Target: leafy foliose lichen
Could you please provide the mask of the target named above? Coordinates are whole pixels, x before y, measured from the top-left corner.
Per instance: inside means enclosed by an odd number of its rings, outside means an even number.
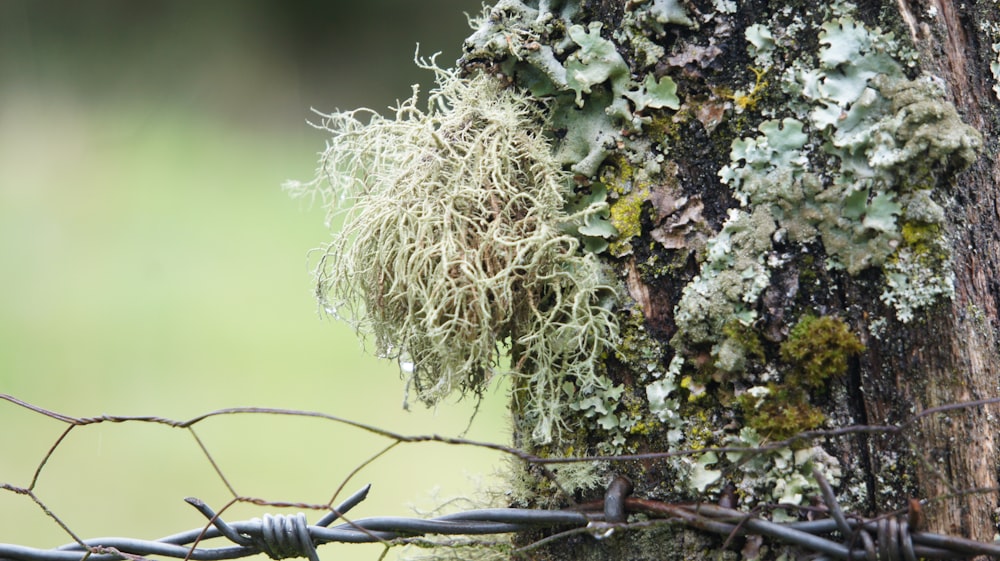
[[[795,99],[789,106],[800,107],[796,116],[762,122],[759,136],[733,140],[730,163],[719,172],[743,206],[768,208],[778,224],[776,239],[805,244],[820,239],[830,268],[841,268],[853,275],[872,267],[884,268],[886,287],[882,300],[894,306],[899,321],[911,321],[915,310],[952,295],[950,260],[943,228],[934,228],[935,238],[924,243],[935,251],[919,251],[909,246],[900,225],[918,223],[927,226],[942,226],[945,214],[927,210],[937,206],[930,194],[935,188],[947,186],[949,175],[973,163],[982,141],[979,134],[960,120],[954,106],[947,102],[941,81],[928,75],[910,81],[890,53],[898,48],[893,38],[842,14],[821,24],[818,36],[821,47],[814,67],[797,62],[784,69],[782,88]],[[760,26],[746,32],[752,51],[782,49],[781,42]]]
[[[762,454],[755,451],[751,454],[739,452],[728,452],[724,455],[730,461],[740,466],[741,476],[735,483],[738,494],[762,504],[774,504],[797,505],[810,495],[815,495],[819,488],[812,471],[817,470],[834,486],[839,484],[842,472],[839,461],[817,445],[795,450],[783,448],[768,454]],[[745,427],[737,435],[729,438],[729,445],[755,450],[767,440],[753,428]],[[793,509],[790,515],[779,509],[771,513],[774,521],[797,521],[797,509]]]
[[[426,111],[418,108],[418,92],[398,106],[390,119],[366,110],[328,115],[322,126],[332,133],[316,182],[294,187],[297,191],[321,196],[332,213],[343,213],[343,227],[324,251],[317,270],[317,294],[325,310],[347,320],[372,340],[378,355],[399,360],[419,400],[432,404],[455,391],[480,392],[508,353],[514,377],[514,397],[537,442],[546,442],[558,432],[566,405],[565,383],[587,393],[608,384],[598,373],[600,358],[617,336],[617,320],[611,309],[616,291],[596,258],[583,250],[576,232],[589,226],[608,209],[603,200],[568,201],[572,179],[553,158],[550,143],[537,132],[544,118],[529,97],[485,74],[461,79],[453,72],[435,68],[440,86],[430,94]]]
[[[465,62],[490,60],[538,98],[550,99],[553,118],[550,124],[557,160],[581,176],[594,177],[607,157],[629,141],[624,132],[638,132],[650,121],[649,110],[677,109],[681,106],[672,77],[654,75],[653,67],[663,54],[663,49],[648,39],[646,30],[654,36],[663,35],[665,25],[693,25],[682,6],[674,0],[635,1],[617,30],[607,30],[597,21],[584,26],[577,22],[579,2],[554,3],[511,0],[502,0],[471,22],[477,30],[465,42]],[[632,52],[647,62],[635,78],[621,52]]]
[[[770,275],[767,260],[775,227],[774,219],[763,208],[750,213],[731,208],[729,218],[718,235],[708,243],[706,258],[700,273],[685,287],[675,314],[678,331],[672,342],[676,348],[683,350],[700,345],[718,343],[726,327],[733,321],[749,326],[756,317],[756,301],[762,290],[768,286]],[[732,348],[717,344],[713,349],[717,367],[730,372],[742,366],[743,354],[742,348]]]
[[[718,172],[740,207],[728,209],[728,218],[699,255],[699,271],[685,286],[673,314],[677,330],[670,343],[676,353],[668,372],[646,387],[652,413],[669,426],[686,405],[681,383],[687,373],[706,385],[707,398],[733,410],[755,434],[781,440],[826,422],[822,408],[809,397],[845,370],[847,358],[861,350],[860,343],[840,319],[806,317],[790,331],[776,319],[793,313],[802,302],[768,303],[768,295],[788,294],[793,299],[803,274],[827,274],[824,268],[853,276],[875,269],[869,277],[883,281],[881,300],[893,308],[896,321],[907,322],[954,292],[944,207],[958,172],[974,162],[982,140],[978,132],[963,123],[939,79],[926,75],[911,78],[902,70],[906,52],[892,36],[855,20],[843,3],[834,3],[822,24],[809,23],[796,16],[790,24],[787,11],[770,22],[759,22],[744,30],[758,85],[737,104],[749,118],[759,117],[755,131],[732,140],[729,163]],[[756,331],[770,342],[780,343],[780,362],[769,344],[761,353],[760,338],[747,335]],[[814,40],[820,46],[813,56],[801,56],[800,44]],[[770,104],[779,95],[780,106]]]

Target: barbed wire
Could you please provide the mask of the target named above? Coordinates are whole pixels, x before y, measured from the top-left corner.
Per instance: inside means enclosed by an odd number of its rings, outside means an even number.
[[[367,497],[371,485],[367,485],[336,506],[299,504],[272,502],[238,496],[192,427],[207,419],[224,415],[263,414],[316,417],[340,423],[391,439],[392,443],[352,470],[338,488],[334,499],[361,469],[400,443],[431,441],[493,449],[539,465],[556,462],[504,445],[436,435],[408,436],[325,413],[269,408],[233,408],[217,410],[183,421],[151,416],[122,416],[74,417],[51,411],[1,393],[1,399],[68,425],[37,465],[29,487],[0,482],[0,490],[28,496],[73,539],[73,543],[50,550],[0,543],[0,561],[110,561],[118,559],[143,560],[150,556],[210,561],[241,558],[262,553],[274,559],[303,558],[318,561],[317,546],[329,543],[381,543],[387,547],[417,542],[425,536],[478,536],[544,530],[556,532],[514,552],[515,556],[572,534],[587,533],[599,540],[612,534],[660,524],[677,525],[726,537],[727,544],[736,536],[762,536],[801,548],[817,559],[860,559],[874,561],[915,561],[919,559],[964,559],[982,555],[1000,559],[1000,545],[923,531],[917,501],[905,512],[869,518],[844,513],[827,481],[818,470],[813,473],[821,491],[823,507],[811,509],[811,520],[784,522],[769,521],[760,511],[744,512],[720,504],[700,503],[677,504],[630,496],[632,484],[620,476],[608,486],[603,500],[580,504],[564,510],[504,508],[468,510],[431,518],[373,517],[351,520],[345,515]],[[196,498],[185,499],[209,521],[203,527],[153,540],[113,537],[82,540],[34,494],[34,488],[48,460],[73,428],[102,423],[151,422],[189,430],[234,498],[218,512]],[[776,449],[797,440],[866,432],[899,432],[926,415],[1000,402],[1000,397],[954,404],[930,409],[899,425],[846,427],[800,434],[786,442],[750,449],[732,449],[742,452]],[[228,524],[220,514],[237,502],[328,511],[315,524],[308,524],[305,514],[271,515]],[[600,457],[605,460],[624,461],[706,452],[702,450]],[[206,542],[218,539],[228,540],[228,545],[207,548]],[[595,460],[591,458],[558,458],[563,461]]]
[[[820,483],[829,518],[800,522],[777,523],[752,514],[713,504],[672,504],[659,501],[627,497],[612,483],[602,503],[588,503],[575,510],[553,510],[506,508],[470,510],[429,519],[396,517],[370,517],[327,527],[365,499],[371,486],[366,486],[311,526],[304,514],[264,516],[247,521],[227,523],[201,500],[186,499],[210,521],[210,528],[198,528],[152,541],[126,538],[99,538],[47,550],[0,543],[0,559],[23,561],[110,561],[118,559],[138,560],[150,555],[197,561],[215,561],[240,558],[263,553],[274,559],[301,558],[319,561],[316,546],[332,542],[353,543],[406,543],[409,538],[427,535],[477,535],[519,532],[537,529],[561,529],[560,538],[573,531],[584,531],[602,540],[617,531],[633,529],[656,523],[673,523],[724,536],[762,535],[820,555],[817,559],[888,561],[915,561],[921,559],[962,559],[981,554],[1000,558],[1000,545],[911,530],[918,522],[912,518],[887,517],[872,519],[844,515],[823,475],[816,471],[814,475]],[[613,521],[621,504],[621,514],[640,513],[652,517],[651,521],[632,523]],[[199,545],[216,538],[227,538],[233,545],[210,548]]]

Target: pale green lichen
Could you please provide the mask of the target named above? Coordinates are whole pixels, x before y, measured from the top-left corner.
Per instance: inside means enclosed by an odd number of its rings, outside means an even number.
[[[675,312],[675,319],[678,331],[672,342],[678,350],[709,343],[718,343],[726,325],[735,320],[747,326],[756,318],[755,303],[762,290],[769,285],[770,270],[766,263],[775,230],[774,220],[766,210],[762,208],[749,213],[735,209],[730,210],[729,218],[717,236],[708,242],[706,258],[699,274],[686,285]],[[718,368],[729,371],[738,369],[742,363],[743,351],[725,345],[715,344],[712,350]]]
[[[568,383],[563,386],[570,399],[570,409],[581,412],[585,417],[596,420],[597,425],[610,432],[621,425],[616,411],[624,390],[623,385],[615,385],[605,377],[599,377],[599,383],[578,392],[574,384]]]
[[[684,421],[680,416],[680,402],[677,396],[680,380],[680,373],[685,360],[678,354],[672,360],[666,372],[654,372],[654,381],[646,385],[645,390],[651,413],[657,417],[668,429],[667,437],[670,443],[679,443],[683,437],[682,426]]]
[[[905,244],[885,265],[885,288],[880,297],[885,303],[894,307],[898,319],[905,323],[911,321],[918,310],[929,307],[942,300],[950,300],[954,294],[954,283],[950,255],[941,225],[944,219],[944,210],[931,199],[928,190],[920,190],[903,197],[906,202],[906,215],[911,220],[902,225],[902,234]]]
[[[568,492],[589,491],[608,483],[606,477],[608,461],[573,462],[553,464],[547,467],[553,478],[536,478],[524,469],[522,461],[507,458],[507,468],[501,471],[506,485],[503,493],[496,500],[506,506],[544,507],[559,508],[563,499],[557,491],[564,490]],[[545,497],[548,497],[549,503],[545,504]],[[572,455],[572,450],[566,455]]]
[[[738,6],[736,0],[713,0],[713,6],[716,12],[724,14],[733,14],[737,12],[737,8]]]
[[[661,61],[666,54],[661,38],[667,31],[667,26],[696,27],[686,10],[677,0],[629,0],[621,21],[613,33],[615,41],[630,52],[641,68],[651,68]]]
[[[566,210],[572,180],[553,158],[550,143],[536,131],[543,119],[532,99],[486,75],[467,78],[433,67],[440,81],[425,110],[419,109],[417,91],[388,118],[365,110],[329,115],[322,125],[332,133],[317,181],[293,189],[322,197],[331,213],[344,213],[344,225],[324,252],[319,265],[317,295],[326,310],[350,322],[373,341],[377,355],[399,360],[420,400],[432,404],[455,391],[481,392],[509,350],[515,401],[537,442],[547,442],[560,430],[568,404],[563,386],[570,383],[583,393],[610,385],[597,373],[602,355],[617,339],[617,321],[611,309],[616,290],[593,255],[582,251],[580,237],[566,233],[589,223],[588,216],[607,212],[604,201],[593,201],[571,215]]]
[[[812,471],[817,469],[831,485],[838,485],[843,474],[839,461],[817,445],[796,450],[784,448],[762,454],[757,449],[766,441],[753,429],[745,426],[737,435],[729,438],[727,443],[732,446],[746,447],[748,452],[725,452],[725,459],[740,467],[741,477],[735,482],[738,494],[761,505],[771,503],[790,505],[800,505],[806,497],[816,495],[820,488]],[[789,521],[796,520],[797,509],[792,509],[790,513],[777,510],[773,512],[774,521]]]
[[[586,29],[580,25],[573,25],[568,28],[567,35],[580,47],[567,58],[565,63],[566,77],[566,85],[576,93],[575,102],[578,107],[584,107],[584,94],[590,94],[593,86],[609,81],[613,92],[621,94],[630,78],[628,67],[618,52],[614,43],[601,37],[602,23],[593,21]]]
[[[577,174],[593,178],[605,159],[628,140],[622,130],[636,132],[649,123],[648,111],[656,109],[678,109],[680,104],[673,78],[647,72],[634,79],[619,51],[623,44],[647,60],[646,67],[652,67],[662,55],[662,50],[648,40],[647,34],[663,35],[665,25],[693,25],[683,8],[674,0],[637,1],[619,28],[609,33],[600,22],[591,22],[585,27],[573,21],[577,11],[564,6],[562,11],[547,12],[539,6],[514,0],[504,0],[471,22],[477,31],[465,42],[466,57],[497,60],[504,71],[537,97],[550,99],[556,159]]]
[[[707,452],[696,457],[687,457],[683,459],[689,466],[690,472],[688,476],[690,487],[700,493],[704,493],[707,487],[715,483],[720,480],[723,474],[722,470],[709,468],[719,462],[718,456],[713,452]]]
[[[942,251],[926,252],[917,257],[901,234],[900,221],[919,221],[931,224],[943,224],[943,212],[932,212],[929,194],[945,173],[971,165],[982,140],[976,131],[962,123],[954,107],[945,101],[940,81],[928,76],[909,81],[889,53],[895,45],[892,38],[866,28],[847,14],[822,23],[817,67],[793,66],[785,71],[784,91],[805,99],[811,134],[805,132],[806,122],[794,118],[766,121],[759,126],[761,136],[734,140],[731,153],[732,162],[719,172],[743,205],[753,208],[767,206],[778,225],[777,238],[805,244],[818,237],[823,243],[829,266],[846,269],[852,275],[870,267],[885,267],[886,289],[882,299],[895,307],[899,321],[911,321],[914,311],[952,293],[950,263],[942,237],[934,242]],[[810,158],[816,147],[835,157],[832,168],[817,167]],[[752,51],[767,43],[762,28],[747,31]]]
[[[785,363],[781,372],[768,373],[761,357],[735,327],[751,329],[756,323],[761,296],[771,282],[771,276],[797,254],[808,255],[808,267],[824,266],[854,275],[877,267],[884,284],[883,301],[893,307],[897,321],[907,322],[954,292],[943,204],[947,199],[947,187],[957,172],[973,163],[982,141],[979,133],[962,122],[938,80],[928,75],[909,80],[897,59],[903,51],[893,37],[856,21],[844,5],[837,4],[826,21],[813,29],[820,46],[815,58],[787,56],[812,26],[797,19],[793,25],[759,23],[746,29],[749,55],[766,67],[753,70],[757,76],[752,102],[742,108],[772,116],[757,127],[758,134],[733,140],[730,163],[718,172],[742,207],[729,210],[729,219],[707,244],[698,273],[685,287],[673,314],[678,330],[671,343],[677,353],[667,373],[646,387],[651,411],[683,438],[689,425],[673,421],[685,407],[680,381],[688,374],[722,383],[739,381],[718,391],[714,399],[740,407],[745,422],[755,422],[772,438],[783,438],[824,423],[822,411],[810,403],[801,389],[796,402],[790,405],[785,382],[795,386],[796,365]],[[816,485],[806,469],[787,470],[792,450],[782,451],[748,473],[742,484],[747,490],[778,481],[773,498],[796,502],[802,499],[801,490]],[[783,94],[782,114],[756,108],[759,98],[778,93]],[[843,332],[855,345],[829,350],[843,361],[861,348],[852,334]],[[777,88],[769,88],[763,76],[778,76]],[[829,375],[821,375],[811,387],[824,386]]]
[[[633,101],[635,111],[642,111],[648,108],[660,109],[667,108],[675,110],[679,108],[680,101],[676,94],[677,84],[668,76],[664,76],[658,79],[652,74],[647,74],[641,86],[634,90],[624,92],[624,96]]]
[[[619,237],[619,232],[613,224],[607,202],[607,189],[603,184],[595,182],[591,184],[588,190],[577,192],[567,197],[567,203],[564,207],[568,214],[561,224],[564,232],[579,238],[582,242],[585,250],[590,253],[600,253],[608,249],[609,241]]]
[[[556,130],[566,131],[564,137],[557,143],[554,157],[560,164],[569,165],[574,172],[589,177],[596,173],[600,166],[615,148],[620,139],[620,130],[605,112],[605,108],[611,103],[611,94],[607,92],[599,92],[590,96],[590,102],[581,109],[576,108],[572,103],[564,101],[553,108],[552,125]]]
[[[638,4],[641,8],[635,12],[641,14],[648,13],[648,23],[652,27],[662,36],[665,32],[665,26],[670,24],[688,27],[692,27],[695,25],[688,15],[685,9],[678,0],[652,0],[651,2],[633,1],[633,5]]]
[[[697,401],[699,395],[703,395],[704,388],[687,377],[680,378],[685,359],[676,354],[665,372],[655,371],[651,382],[646,385],[645,390],[651,413],[661,422],[667,443],[672,447],[686,447],[690,449],[705,448],[716,435],[716,431],[707,420],[703,411],[691,417],[682,414],[681,393],[688,393],[688,401]],[[701,454],[685,455],[670,459],[671,468],[675,476],[674,486],[678,493],[687,494],[691,488],[701,493],[720,480],[723,474],[719,458],[712,450]]]
[[[910,248],[904,248],[898,252],[885,268],[885,288],[880,296],[881,300],[895,309],[897,319],[904,323],[911,321],[918,310],[926,308],[943,299],[951,299],[954,294],[954,278],[950,268],[944,268],[950,264],[950,260],[918,255]]]
[[[747,50],[749,55],[754,58],[755,64],[759,67],[769,67],[773,64],[772,55],[775,49],[776,45],[774,37],[770,29],[763,25],[758,23],[747,27],[745,34],[748,44]]]

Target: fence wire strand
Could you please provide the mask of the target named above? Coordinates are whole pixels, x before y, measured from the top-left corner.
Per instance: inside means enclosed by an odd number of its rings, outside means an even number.
[[[270,408],[233,408],[216,410],[182,422],[154,416],[109,416],[77,418],[51,411],[1,393],[0,399],[69,425],[41,459],[27,488],[0,481],[0,490],[27,496],[68,534],[74,542],[50,550],[0,543],[0,561],[79,561],[146,560],[147,556],[210,561],[242,558],[263,553],[274,559],[301,558],[318,561],[317,546],[330,543],[381,543],[385,546],[413,543],[427,544],[427,536],[483,536],[543,530],[553,533],[513,553],[517,555],[572,534],[588,533],[598,541],[611,535],[660,524],[678,525],[726,537],[726,544],[735,536],[761,536],[798,547],[818,560],[913,561],[920,559],[968,559],[979,555],[1000,559],[1000,544],[980,542],[960,537],[924,532],[914,509],[873,518],[845,514],[828,482],[818,470],[813,473],[820,487],[822,506],[814,520],[778,523],[768,519],[759,512],[744,512],[712,503],[677,504],[630,496],[632,485],[620,477],[609,485],[604,499],[561,510],[507,508],[475,509],[429,518],[382,516],[352,519],[345,516],[366,498],[371,488],[368,484],[335,506],[331,505],[347,484],[363,468],[399,444],[430,441],[492,449],[538,465],[557,462],[500,444],[434,435],[408,436],[324,413]],[[217,512],[198,498],[185,499],[208,521],[201,527],[153,540],[113,537],[81,539],[35,495],[34,489],[50,457],[74,428],[96,423],[147,422],[188,430],[234,498]],[[389,444],[350,472],[327,505],[280,503],[238,496],[194,429],[196,424],[212,417],[241,414],[265,414],[323,418],[393,440]],[[921,417],[942,412],[1000,403],[1000,397],[949,405],[927,410],[900,425],[850,427],[799,434],[793,439],[752,450],[719,448],[714,451],[765,451],[786,446],[797,440],[866,432],[901,432]],[[268,515],[244,521],[226,522],[221,515],[236,502],[327,511],[312,525],[303,513]],[[597,458],[612,461],[635,461],[696,452],[684,451]],[[594,461],[590,458],[562,458],[557,461]],[[969,492],[997,491],[983,488]],[[216,540],[228,543],[214,546]]]

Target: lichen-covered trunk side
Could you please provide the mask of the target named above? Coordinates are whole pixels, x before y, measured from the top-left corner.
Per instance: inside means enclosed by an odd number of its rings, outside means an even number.
[[[920,53],[921,69],[942,79],[963,120],[980,132],[984,140],[982,154],[968,170],[950,179],[950,200],[947,209],[948,250],[952,253],[955,292],[949,303],[938,307],[922,322],[898,327],[883,340],[868,340],[869,352],[862,356],[860,374],[866,410],[870,423],[900,422],[922,411],[959,402],[995,397],[1000,383],[1000,348],[997,337],[1000,314],[1000,162],[997,149],[1000,126],[1000,89],[997,85],[1000,12],[995,2],[958,3],[942,0],[921,3],[904,1],[891,4],[902,23],[897,32],[906,33]],[[995,405],[943,412],[921,418],[904,438],[911,454],[889,455],[875,442],[868,442],[874,488],[885,487],[898,503],[900,491],[916,493],[920,498],[946,497],[925,507],[928,526],[938,531],[968,535],[981,540],[992,540],[997,530],[998,499],[995,492],[956,494],[960,490],[997,488],[1000,463],[997,433],[999,427]],[[905,472],[914,477],[912,487],[891,478],[881,480],[878,474],[895,471],[895,465],[905,457],[913,466]]]
[[[864,424],[904,424],[903,432],[801,442],[753,459],[710,453],[636,462],[598,462],[554,467],[561,492],[534,469],[518,478],[515,503],[554,506],[600,497],[602,485],[619,473],[632,479],[637,496],[667,500],[718,500],[724,489],[733,490],[742,509],[777,503],[804,504],[818,492],[810,470],[819,469],[834,482],[843,507],[866,516],[907,507],[910,498],[939,499],[923,507],[928,529],[989,540],[995,532],[996,493],[954,494],[958,490],[997,486],[996,416],[987,408],[956,410],[908,421],[931,407],[997,395],[999,363],[997,336],[1000,266],[997,145],[1000,31],[996,6],[985,0],[960,6],[947,2],[742,2],[707,0],[686,2],[500,2],[482,18],[462,61],[467,72],[486,70],[546,100],[557,157],[576,174],[577,191],[606,200],[615,234],[595,252],[619,281],[619,340],[602,364],[603,385],[569,388],[575,400],[563,415],[564,428],[539,439],[522,401],[514,399],[516,441],[543,456],[615,455],[759,444],[792,438],[801,431]],[[664,553],[625,536],[603,542],[567,540],[529,554],[538,558],[660,559]],[[671,558],[700,559],[723,539],[683,538],[684,531],[670,530],[671,540],[698,545]]]
[[[961,491],[997,487],[998,456],[994,407],[941,408],[998,395],[1000,280],[998,131],[1000,124],[1000,17],[994,1],[904,0],[499,0],[474,19],[457,68],[443,68],[432,58],[417,61],[438,78],[425,100],[417,89],[387,117],[366,109],[332,114],[322,124],[332,133],[315,182],[290,184],[292,192],[319,197],[344,223],[317,264],[317,292],[324,310],[351,322],[383,357],[398,360],[410,397],[433,406],[454,393],[481,394],[494,375],[509,375],[514,445],[554,463],[510,466],[507,505],[549,508],[600,499],[608,482],[624,475],[638,497],[668,502],[719,501],[781,521],[802,518],[827,479],[844,511],[870,516],[917,506],[927,529],[990,540],[996,530],[997,493]],[[797,556],[788,545],[714,536],[691,529],[661,525],[600,536],[578,534],[521,551],[537,559],[691,559]],[[522,534],[515,545],[526,546],[543,536]],[[889,429],[835,432],[870,424]]]

